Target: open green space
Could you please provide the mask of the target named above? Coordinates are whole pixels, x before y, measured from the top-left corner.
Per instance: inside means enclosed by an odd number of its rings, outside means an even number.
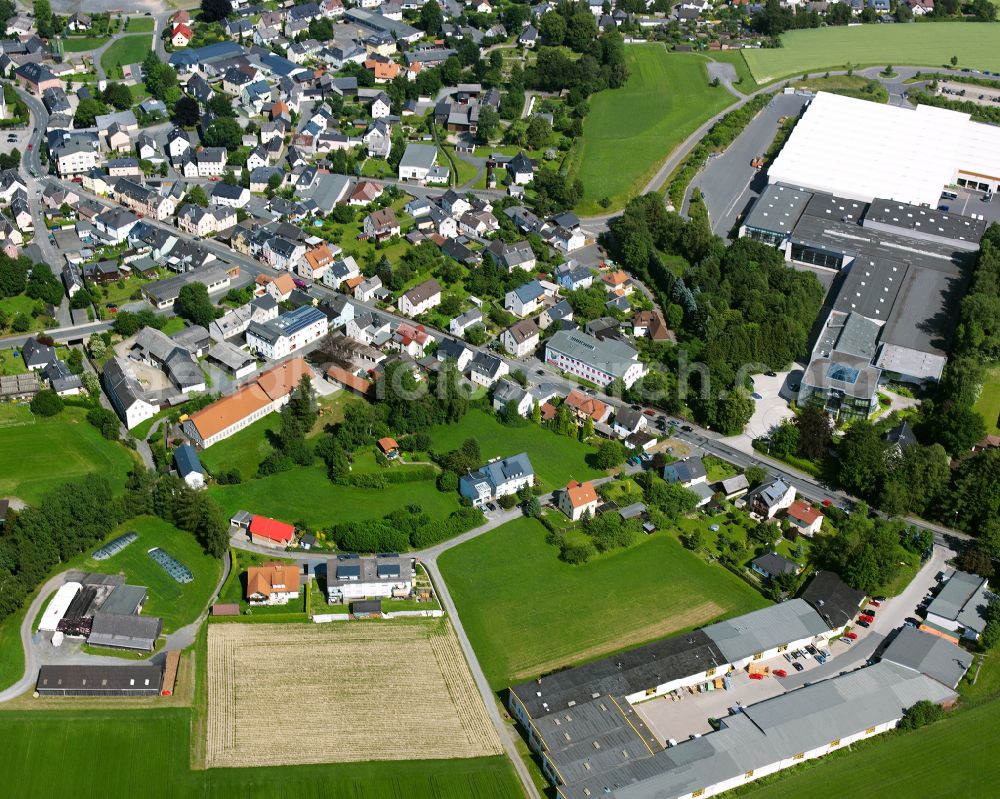
[[[104,799],[130,799],[139,795],[148,799],[248,799],[379,799],[392,796],[419,799],[512,799],[522,796],[512,765],[503,757],[451,760],[357,763],[259,768],[230,768],[193,771],[190,767],[190,710],[183,708],[144,709],[140,711],[72,710],[5,711],[0,729],[0,766],[7,775],[5,794],[23,799],[47,799],[54,796],[97,797]]]
[[[13,375],[26,373],[27,369],[21,356],[19,347],[0,350],[0,375]]]
[[[536,520],[519,519],[443,553],[438,562],[479,660],[492,687],[499,690],[517,680],[705,624],[728,615],[743,613],[769,604],[758,593],[724,569],[709,564],[682,548],[674,537],[657,533],[632,548],[597,557],[585,565],[573,566],[558,560],[558,549],[546,542],[546,529]]]
[[[155,22],[153,17],[131,17],[127,20],[125,28],[125,33],[150,33],[154,31]]]
[[[477,409],[472,409],[457,424],[439,425],[429,431],[436,451],[445,452],[459,447],[465,439],[472,437],[477,438],[483,459],[510,456],[523,451],[527,452],[537,476],[548,490],[563,487],[571,479],[583,480],[603,476],[603,472],[588,465],[585,457],[596,450],[574,438],[558,435],[529,424],[521,427],[509,427],[502,424],[493,416]]]
[[[120,78],[119,67],[124,64],[140,63],[152,48],[152,37],[148,35],[127,35],[116,38],[113,42],[104,52],[101,57],[101,65],[109,79]]]
[[[804,81],[795,82],[796,87],[815,92],[824,91],[858,99],[862,99],[880,103],[887,103],[889,99],[888,91],[882,83],[875,79],[866,78],[856,75],[836,75],[828,77],[816,76]]]
[[[707,59],[698,54],[671,54],[660,44],[626,45],[626,55],[630,77],[624,87],[596,94],[590,100],[590,112],[584,121],[575,177],[581,180],[584,189],[583,200],[576,210],[585,213],[600,213],[603,209],[598,200],[610,199],[609,209],[622,207],[630,197],[638,194],[673,149],[705,121],[736,100],[723,86],[710,86],[706,68]]]
[[[268,441],[267,435],[269,431],[277,430],[280,425],[280,414],[274,413],[266,416],[230,437],[211,446],[200,453],[200,460],[210,472],[217,473],[236,467],[246,480],[255,476],[259,465],[272,449]]]
[[[222,562],[206,554],[194,536],[156,517],[139,517],[123,524],[114,531],[108,541],[124,533],[133,531],[139,534],[137,539],[114,556],[102,561],[92,559],[89,552],[72,562],[71,566],[97,573],[124,573],[127,584],[145,586],[149,590],[142,614],[162,617],[165,634],[171,632],[196,620],[212,595],[220,577]],[[189,583],[178,583],[148,555],[148,550],[159,546],[186,566],[195,578]]]
[[[890,64],[897,65],[934,66],[948,65],[953,55],[959,58],[959,66],[1000,71],[1000,26],[988,24],[971,24],[941,22],[903,25],[867,25],[796,30],[782,34],[782,47],[774,49],[747,49],[743,54],[756,82],[763,84],[786,76],[821,70],[844,69],[847,62],[857,66]]]
[[[1,405],[0,410],[0,496],[16,496],[30,504],[37,503],[45,492],[57,485],[88,473],[96,472],[106,476],[116,491],[123,490],[125,477],[135,461],[123,445],[106,440],[85,418],[86,410],[78,407],[66,407],[57,417],[39,418],[28,424],[16,424],[24,419],[24,410],[12,405]]]
[[[28,602],[21,608],[0,622],[0,690],[7,688],[21,678],[25,669],[23,648],[20,642],[19,630],[25,615]]]
[[[44,314],[34,317],[32,313],[39,301],[30,298],[26,295],[23,294],[0,299],[0,308],[12,323],[17,315],[23,314],[29,319],[29,332],[44,330],[51,318]]]
[[[420,505],[430,516],[444,518],[459,507],[457,493],[438,492],[433,481],[394,484],[377,491],[333,484],[327,477],[324,465],[308,466],[235,485],[209,487],[209,491],[228,516],[241,509],[279,519],[291,523],[304,522],[311,527],[325,527],[336,523],[381,517],[408,505]]]
[[[1000,367],[994,367],[988,371],[986,379],[982,387],[981,392],[973,408],[983,417],[988,434],[1000,434]]]
[[[819,795],[836,785],[835,794],[839,799],[865,799],[875,796],[885,799],[944,799],[957,796],[978,797],[993,796],[1000,776],[1000,760],[995,754],[1000,743],[1000,715],[996,701],[954,715],[920,730],[875,739],[852,752],[843,750],[777,778],[771,783],[739,792],[742,799],[789,799]]]
[[[62,51],[70,53],[83,52],[88,52],[96,49],[104,45],[109,39],[109,37],[66,37],[61,42]]]

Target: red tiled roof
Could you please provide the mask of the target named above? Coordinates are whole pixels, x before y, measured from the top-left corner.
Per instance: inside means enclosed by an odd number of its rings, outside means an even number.
[[[261,516],[255,515],[252,520],[249,529],[252,535],[287,544],[292,540],[294,533],[294,527],[289,524],[280,522],[276,520]]]
[[[788,510],[788,516],[801,521],[809,526],[824,515],[817,510],[804,500],[799,499],[794,501]]]

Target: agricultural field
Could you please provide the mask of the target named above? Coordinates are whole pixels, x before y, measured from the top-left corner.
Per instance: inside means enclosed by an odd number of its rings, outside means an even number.
[[[208,706],[206,763],[209,767],[260,766],[337,762],[477,757],[502,754],[501,744],[467,666],[450,622],[446,619],[314,625],[211,625],[208,632]],[[267,746],[261,746],[260,728],[262,710],[267,718]],[[289,682],[285,664],[295,664],[296,679]]]
[[[975,410],[983,417],[988,434],[1000,434],[1000,367],[994,367],[987,372],[986,379],[982,387],[981,392],[974,406]]]
[[[49,799],[54,796],[93,797],[103,799],[195,799],[381,799],[392,796],[413,799],[516,799],[522,796],[512,765],[503,757],[421,761],[364,763],[266,768],[234,768],[193,771],[190,766],[190,709],[97,710],[85,709],[11,711],[0,708],[0,767],[5,774],[8,795],[22,799]]]
[[[147,586],[148,598],[143,608],[143,615],[159,616],[163,619],[164,633],[169,633],[196,620],[204,609],[216,588],[221,574],[221,561],[206,554],[192,534],[178,529],[158,517],[140,517],[124,523],[113,532],[108,541],[131,530],[139,534],[136,540],[117,554],[103,561],[93,560],[88,553],[72,562],[73,567],[96,573],[125,573],[127,584]],[[152,547],[159,547],[167,551],[188,568],[194,576],[193,582],[182,584],[177,582],[147,554]]]
[[[148,35],[126,35],[117,37],[101,56],[101,65],[109,79],[120,78],[120,65],[141,62],[149,52],[152,46],[152,37]]]
[[[587,456],[596,450],[572,437],[560,436],[531,424],[519,427],[510,427],[502,424],[493,416],[477,409],[470,409],[459,423],[436,426],[429,431],[435,450],[443,452],[458,448],[466,438],[474,437],[478,440],[483,458],[506,457],[523,451],[527,452],[538,477],[548,490],[564,486],[572,477],[581,481],[605,475],[587,463]]]
[[[673,536],[657,533],[629,549],[602,555],[579,567],[558,560],[558,548],[546,542],[546,529],[535,520],[519,519],[443,553],[438,562],[479,660],[492,687],[498,690],[516,681],[734,615],[765,606],[767,601],[735,576],[685,550]]]
[[[626,55],[630,76],[624,88],[599,93],[590,98],[590,111],[583,123],[583,136],[576,156],[578,165],[573,176],[581,180],[584,190],[583,200],[576,210],[586,214],[604,213],[605,209],[597,202],[603,198],[611,200],[608,209],[621,208],[629,198],[638,194],[674,148],[705,121],[736,100],[723,86],[713,87],[709,84],[705,57],[694,54],[671,54],[660,44],[626,45]]]
[[[86,421],[84,408],[67,407],[57,416],[45,419],[32,417],[22,405],[2,404],[0,408],[0,496],[16,496],[30,504],[37,503],[47,490],[68,480],[93,472],[104,474],[117,492],[123,490],[125,477],[135,461],[123,445],[105,440],[96,429]]]
[[[782,47],[775,49],[749,49],[742,52],[755,80],[761,85],[786,76],[821,70],[843,69],[848,62],[856,66],[892,64],[936,67],[949,64],[951,58],[956,55],[961,66],[1000,72],[1000,27],[988,24],[969,24],[940,22],[903,25],[865,25],[789,31],[782,35]]]

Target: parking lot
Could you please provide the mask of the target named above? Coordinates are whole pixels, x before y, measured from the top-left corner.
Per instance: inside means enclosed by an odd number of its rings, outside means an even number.
[[[937,94],[950,100],[965,101],[988,107],[997,107],[1000,103],[1000,90],[972,84],[948,81],[943,81],[939,84]]]
[[[19,130],[6,130],[0,131],[0,152],[5,153],[9,153],[16,148],[22,153],[24,152],[28,142],[29,130],[25,129]]]
[[[985,192],[955,186],[942,193],[937,209],[966,216],[983,216],[985,223],[1000,222],[1000,200],[994,197],[987,201]]]
[[[634,705],[636,711],[661,744],[666,745],[671,740],[679,742],[695,735],[701,735],[711,732],[710,718],[722,718],[735,711],[738,706],[748,706],[781,694],[799,685],[822,665],[809,654],[803,652],[800,656],[790,661],[781,656],[755,665],[769,670],[761,679],[753,679],[744,669],[728,674],[730,689],[716,688],[699,692],[698,687],[680,689],[670,694]],[[829,646],[825,647],[835,659],[838,653]],[[846,651],[848,646],[840,644],[837,651]],[[774,675],[776,670],[788,675],[784,677]],[[796,671],[792,663],[798,663],[802,671]],[[833,664],[833,658],[826,663]]]

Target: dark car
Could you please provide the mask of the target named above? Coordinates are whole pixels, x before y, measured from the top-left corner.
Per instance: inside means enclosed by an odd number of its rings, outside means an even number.
[[[767,371],[766,373],[765,371],[765,376],[770,377],[776,377],[777,373],[773,371]]]
[[[682,425],[680,429],[684,432],[689,433],[693,431],[693,428],[689,425]]]
[[[871,623],[865,620],[859,620],[857,623],[858,626],[865,628],[869,628]]]
[[[800,672],[804,670],[804,668],[801,663],[797,662],[798,661],[793,661],[791,665],[798,672]]]

